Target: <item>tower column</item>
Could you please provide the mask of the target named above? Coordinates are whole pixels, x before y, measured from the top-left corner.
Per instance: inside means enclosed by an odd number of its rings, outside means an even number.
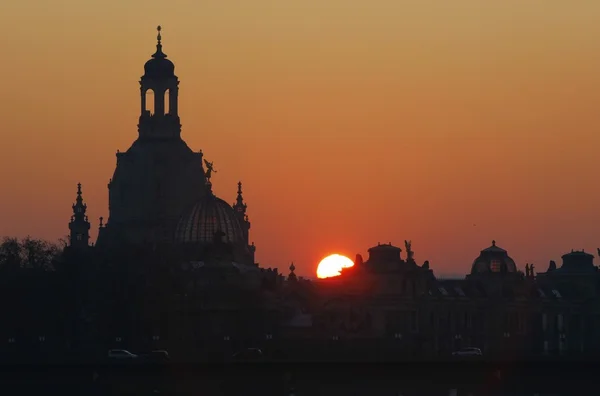
[[[142,115],[145,114],[146,110],[146,89],[142,86],[140,86],[141,102],[140,114]]]
[[[157,87],[154,91],[154,114],[157,115],[161,116],[165,114],[165,100],[164,98],[166,90],[164,87]]]

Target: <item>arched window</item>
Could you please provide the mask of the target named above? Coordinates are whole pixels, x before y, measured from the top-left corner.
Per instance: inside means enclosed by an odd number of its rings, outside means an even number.
[[[164,114],[166,115],[170,113],[170,89],[167,89],[164,94]]]
[[[155,104],[154,91],[151,89],[147,89],[145,95],[145,110],[150,112],[150,114],[154,114],[155,110]]]
[[[491,259],[490,268],[491,272],[496,272],[494,273],[501,272],[502,264],[503,263],[499,260],[493,259],[492,261]]]

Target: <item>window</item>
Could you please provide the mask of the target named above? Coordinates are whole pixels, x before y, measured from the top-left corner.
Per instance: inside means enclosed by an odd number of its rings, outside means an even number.
[[[563,316],[562,314],[558,314],[557,317],[557,327],[558,331],[562,331],[563,329]]]
[[[418,319],[417,312],[415,311],[413,311],[409,314],[411,315],[410,317],[411,331],[416,332],[418,331]]]
[[[449,295],[447,291],[444,287],[440,287],[439,289],[440,293],[444,296],[448,296]]]
[[[457,294],[461,297],[466,297],[466,296],[463,290],[459,287],[455,287],[455,290]]]
[[[76,240],[79,241],[81,241],[83,239],[81,234],[77,234],[76,236]]]
[[[501,264],[502,264],[500,260],[491,260],[490,267],[491,272],[496,272],[496,273],[501,271]]]
[[[527,320],[524,314],[520,313],[517,316],[517,331],[520,333],[525,333],[526,329],[526,320]]]
[[[547,315],[545,312],[542,316],[542,329],[545,331],[547,328],[548,321],[547,320]]]
[[[552,289],[552,292],[555,297],[560,299],[561,297],[562,299],[562,295],[559,292],[558,290],[554,289]]]

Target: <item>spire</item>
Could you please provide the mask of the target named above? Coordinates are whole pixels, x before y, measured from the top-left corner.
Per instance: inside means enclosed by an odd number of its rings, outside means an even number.
[[[161,25],[157,26],[157,40],[156,51],[152,56],[152,58],[158,59],[159,58],[165,58],[168,56],[162,52],[162,46],[161,39],[162,41],[161,30],[162,30]]]
[[[242,192],[242,183],[240,180],[238,183],[237,197],[236,202],[233,206],[235,211],[245,220],[247,220],[246,213],[247,206],[244,202]]]
[[[76,202],[72,205],[73,213],[69,224],[70,234],[70,245],[76,247],[88,246],[89,238],[89,232],[90,224],[86,214],[87,206],[83,201],[81,183],[77,183],[77,193]]]
[[[294,272],[296,268],[293,262],[292,262],[290,266],[289,265],[290,272],[288,276],[288,281],[297,281],[297,277],[295,273]]]
[[[78,183],[77,186],[77,196],[76,200],[77,204],[82,205],[83,201],[82,194],[81,185],[82,187],[81,183]]]
[[[80,220],[85,220],[85,214],[87,209],[87,205],[83,202],[82,194],[81,183],[77,183],[77,192],[76,203],[72,205],[73,213],[73,217],[75,220],[82,219]]]

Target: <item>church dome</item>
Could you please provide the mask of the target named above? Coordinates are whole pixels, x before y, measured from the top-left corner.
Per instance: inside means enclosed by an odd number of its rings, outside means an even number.
[[[165,57],[155,57],[151,59],[145,63],[144,68],[145,73],[143,77],[155,78],[159,78],[174,77],[174,64],[170,60],[166,59],[166,55],[161,53]]]
[[[150,78],[163,78],[174,77],[174,63],[167,59],[167,55],[162,51],[161,36],[161,28],[159,25],[157,28],[158,33],[157,37],[157,41],[156,52],[152,55],[152,59],[146,62],[144,66],[145,73],[143,77]]]
[[[507,251],[497,246],[494,240],[491,246],[481,251],[479,256],[473,261],[471,274],[494,273],[517,273],[516,265],[513,259],[508,256]]]
[[[220,234],[221,240],[227,243],[243,243],[244,237],[240,224],[232,207],[226,202],[209,192],[206,196],[194,204],[180,219],[176,228],[175,237],[175,241],[179,243],[193,243],[208,244],[213,243],[216,235]]]

